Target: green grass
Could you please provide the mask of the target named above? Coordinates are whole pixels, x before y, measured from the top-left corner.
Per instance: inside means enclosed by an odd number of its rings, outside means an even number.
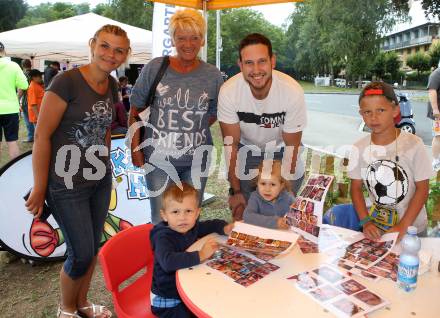
[[[359,94],[361,90],[356,88],[343,88],[332,86],[315,86],[313,83],[304,81],[299,81],[299,83],[302,87],[303,88],[305,93],[342,93],[355,94]]]
[[[27,139],[27,133],[24,121],[24,119],[20,117],[19,136],[18,142],[20,150],[20,153],[23,153],[32,149],[32,143],[25,143],[21,141]],[[8,150],[6,142],[1,142],[0,145],[0,168],[6,164],[10,159],[9,160]],[[4,136],[3,135],[3,139],[4,141]]]

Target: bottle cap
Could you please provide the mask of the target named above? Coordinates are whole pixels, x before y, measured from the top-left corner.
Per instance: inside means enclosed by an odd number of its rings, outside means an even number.
[[[414,226],[409,226],[407,229],[407,233],[411,235],[417,235],[417,228]]]

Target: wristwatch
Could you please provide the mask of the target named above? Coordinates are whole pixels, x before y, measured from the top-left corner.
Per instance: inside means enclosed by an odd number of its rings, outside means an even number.
[[[234,190],[231,186],[229,189],[229,195],[232,196],[236,194],[242,193],[239,191],[241,190]]]

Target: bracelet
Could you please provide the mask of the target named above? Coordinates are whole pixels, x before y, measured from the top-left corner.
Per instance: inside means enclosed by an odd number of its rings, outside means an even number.
[[[359,226],[363,226],[364,225],[368,222],[372,220],[371,216],[369,214],[368,216],[364,218],[361,220],[360,219]]]

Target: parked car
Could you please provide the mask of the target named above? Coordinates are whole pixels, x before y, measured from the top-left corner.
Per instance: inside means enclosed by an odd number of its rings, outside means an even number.
[[[337,78],[333,81],[335,81],[335,86],[338,87],[346,87],[346,80],[342,78]]]
[[[356,81],[355,84],[356,82],[356,87],[364,88],[365,87],[372,82],[368,80],[363,80],[365,81]]]

